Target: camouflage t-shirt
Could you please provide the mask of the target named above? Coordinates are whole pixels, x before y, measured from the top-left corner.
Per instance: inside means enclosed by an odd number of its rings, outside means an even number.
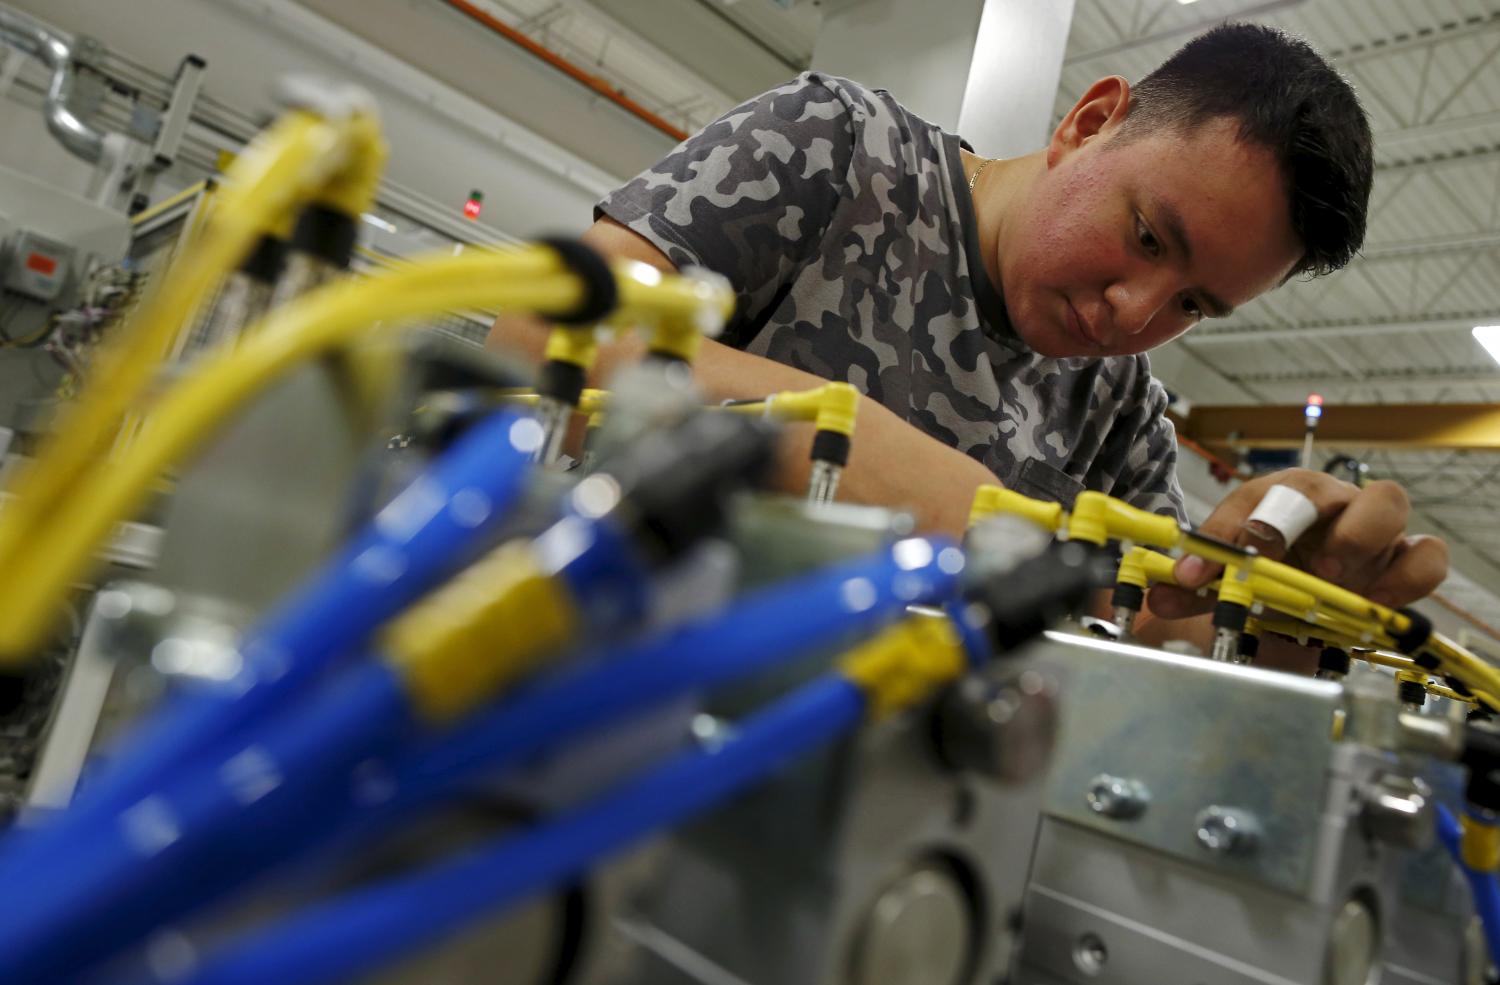
[[[974,212],[960,158],[960,139],[913,115],[884,91],[811,72],[735,108],[595,207],[648,240],[678,266],[697,265],[726,274],[738,294],[738,310],[721,341],[831,380],[847,381],[925,432],[979,460],[1017,492],[1069,503],[1082,488],[1104,491],[1151,511],[1185,516],[1175,472],[1176,444],[1163,387],[1151,376],[1146,356],[1048,359],[1028,349],[1009,321],[1004,302],[981,265]]]

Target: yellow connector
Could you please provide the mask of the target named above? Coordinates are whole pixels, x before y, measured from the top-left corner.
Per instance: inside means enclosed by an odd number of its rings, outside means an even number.
[[[383,653],[407,682],[413,705],[430,721],[452,720],[534,670],[544,658],[568,643],[581,621],[564,585],[541,571],[530,544],[515,542],[500,547],[391,624],[383,634]]]
[[[1144,548],[1136,547],[1125,553],[1121,560],[1116,577],[1117,583],[1144,589],[1150,587],[1151,579],[1146,566],[1147,560],[1146,555],[1155,553]]]
[[[977,489],[971,508],[969,519],[970,526],[989,516],[999,513],[1005,513],[1020,516],[1051,532],[1057,532],[1064,524],[1066,517],[1061,504],[1033,499],[998,485],[984,485]]]
[[[557,361],[571,364],[586,370],[592,367],[598,351],[598,334],[596,328],[556,327],[549,333],[543,357],[549,361]]]
[[[1148,548],[1138,548],[1133,549],[1132,553],[1140,551],[1139,562],[1150,582],[1176,586],[1175,567],[1175,560],[1169,556]]]
[[[1101,493],[1090,491],[1078,493],[1066,525],[1066,532],[1069,540],[1075,540],[1103,547],[1111,537],[1108,525],[1108,497]]]
[[[965,653],[957,630],[945,616],[912,615],[846,654],[839,662],[839,670],[867,694],[870,717],[878,719],[912,706],[929,696],[938,687],[960,676],[965,668]]]
[[[1471,869],[1482,872],[1493,872],[1500,864],[1500,827],[1475,818],[1466,811],[1460,814],[1461,836],[1461,854],[1465,865]]]
[[[1175,518],[1148,512],[1101,493],[1085,492],[1078,495],[1081,502],[1085,497],[1101,501],[1108,538],[1170,550],[1176,548],[1181,542],[1184,530]],[[1076,517],[1079,508],[1075,502],[1074,513]]]
[[[849,383],[832,382],[808,390],[773,393],[760,402],[727,405],[724,409],[741,413],[758,413],[782,421],[812,422],[817,430],[852,436],[855,427],[860,397],[859,391]]]
[[[388,148],[382,136],[378,118],[366,109],[353,113],[342,126],[350,148],[349,160],[345,166],[334,174],[317,198],[318,203],[343,213],[356,220],[374,206],[381,175],[388,156]]]
[[[1255,603],[1256,599],[1251,587],[1249,576],[1238,567],[1232,565],[1225,568],[1223,576],[1220,580],[1217,594],[1218,602],[1240,605],[1248,609]]]
[[[842,382],[831,382],[821,387],[822,395],[814,422],[815,430],[835,433],[850,437],[854,432],[861,393],[852,385]]]

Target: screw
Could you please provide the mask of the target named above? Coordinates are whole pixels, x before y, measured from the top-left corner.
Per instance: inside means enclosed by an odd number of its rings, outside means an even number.
[[[1150,802],[1150,792],[1144,784],[1137,780],[1118,777],[1108,774],[1100,774],[1091,781],[1086,797],[1090,809],[1103,816],[1119,820],[1133,819],[1144,813]]]
[[[1256,818],[1248,812],[1233,808],[1211,805],[1199,813],[1196,819],[1196,839],[1203,848],[1217,855],[1250,855],[1257,849],[1260,838],[1260,826]]]

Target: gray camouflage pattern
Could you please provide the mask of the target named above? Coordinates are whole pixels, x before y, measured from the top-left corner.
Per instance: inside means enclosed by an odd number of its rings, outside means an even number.
[[[595,208],[649,240],[675,264],[705,266],[731,278],[739,305],[724,342],[829,379],[848,381],[913,425],[984,463],[1009,487],[1026,494],[1068,503],[1084,488],[1107,492],[1151,511],[1186,517],[1175,473],[1176,443],[1163,387],[1151,375],[1146,356],[1048,359],[1031,351],[1016,334],[978,259],[973,210],[959,160],[960,140],[909,113],[886,92],[813,71],[737,107],[674,149],[666,158],[605,198]]]

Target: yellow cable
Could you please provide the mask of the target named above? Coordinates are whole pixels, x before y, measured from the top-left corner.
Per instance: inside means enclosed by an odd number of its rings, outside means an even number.
[[[782,421],[811,422],[818,431],[828,431],[850,437],[854,433],[860,397],[859,391],[849,383],[831,382],[807,390],[778,392],[754,402],[721,405],[720,409],[736,413],[762,415]]]
[[[1428,693],[1435,696],[1470,704],[1479,704],[1478,699],[1474,696],[1461,694],[1450,688],[1432,681],[1428,681],[1423,685]]]
[[[1067,516],[1060,504],[1032,499],[998,485],[984,485],[977,489],[971,508],[969,522],[970,526],[995,513],[1007,513],[1021,516],[1049,531],[1056,532],[1060,530]]]
[[[1038,501],[1007,491],[987,492],[987,487],[980,489],[988,507],[1022,515],[1073,538],[1098,545],[1114,539],[1175,552],[1191,553],[1226,566],[1238,566],[1265,580],[1271,591],[1300,592],[1316,604],[1306,614],[1346,629],[1363,642],[1388,647],[1396,646],[1396,636],[1409,632],[1413,624],[1408,616],[1295,568],[1233,546],[1214,541],[1179,525],[1174,519],[1147,512],[1096,491],[1080,492],[1071,514],[1063,513],[1059,504]],[[1500,694],[1500,670],[1436,631],[1420,649],[1438,661],[1439,669],[1483,697]]]
[[[602,413],[606,409],[610,396],[610,391],[586,388],[581,393],[576,412],[591,416]],[[506,391],[501,394],[505,403],[529,407],[535,407],[541,398],[533,391]]]
[[[52,605],[87,568],[92,552],[117,522],[132,515],[157,474],[190,451],[228,414],[296,364],[334,351],[375,328],[391,330],[415,318],[455,308],[491,305],[541,311],[564,310],[577,304],[584,286],[551,249],[538,247],[437,257],[359,280],[347,279],[331,283],[270,314],[234,351],[212,353],[159,399],[146,429],[105,480],[89,484],[70,501],[57,503],[47,525],[38,527],[23,557],[11,560],[15,577],[0,598],[0,660],[23,658],[41,642],[54,614]],[[626,310],[650,310],[685,318],[703,301],[702,285],[656,276],[647,284],[635,278],[632,264],[616,267],[621,304]]]
[[[89,385],[60,417],[56,429],[35,460],[17,476],[12,489],[16,497],[0,515],[0,596],[8,593],[19,546],[76,479],[91,466],[133,404],[153,382],[156,369],[183,324],[192,316],[216,282],[246,256],[260,234],[284,222],[287,213],[341,165],[341,130],[305,111],[286,115],[253,142],[237,160],[219,194],[212,221],[187,245],[168,276],[153,286],[133,314],[98,351]]]

